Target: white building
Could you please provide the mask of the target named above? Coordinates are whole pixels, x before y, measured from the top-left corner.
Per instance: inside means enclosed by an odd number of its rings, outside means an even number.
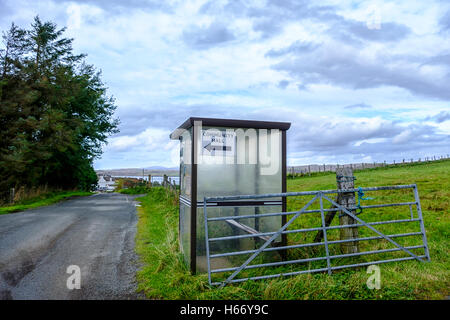
[[[98,181],[98,189],[101,191],[113,191],[115,188],[115,183],[114,179],[110,176],[106,176],[100,175]]]

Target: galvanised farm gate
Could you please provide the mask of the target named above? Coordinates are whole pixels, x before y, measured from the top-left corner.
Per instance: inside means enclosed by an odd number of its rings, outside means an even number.
[[[258,195],[218,197],[204,197],[203,207],[205,226],[205,241],[208,263],[208,278],[211,285],[223,285],[230,283],[315,272],[326,272],[330,274],[334,270],[378,264],[390,262],[411,260],[426,261],[430,260],[423,218],[417,186],[413,184],[392,186],[341,190],[328,190]],[[227,202],[234,202],[244,200],[264,199],[278,197],[309,197],[313,197],[301,208],[297,211],[287,212],[273,212],[256,215],[228,216],[216,216],[212,217],[208,215],[208,206],[220,207],[227,206]],[[275,216],[288,216],[289,220],[279,229],[268,232],[257,232],[248,230],[247,234],[234,235],[210,236],[209,232],[215,223],[232,220],[237,221],[268,218]],[[388,191],[392,192],[411,190],[413,201],[389,203],[350,207],[344,207],[333,200],[332,194],[360,192]],[[310,247],[323,247],[324,256],[315,256],[310,258],[252,263],[264,253],[277,252],[288,250],[299,250]],[[369,242],[376,240],[383,240],[391,245],[390,247],[344,254],[330,254],[330,246],[351,242]],[[261,238],[261,245],[251,250],[234,250],[227,252],[215,253],[211,252],[211,244],[219,242],[226,242],[246,238]],[[353,212],[358,209],[363,210],[367,216],[369,210],[378,210],[393,207],[405,207],[410,210],[403,210],[402,214],[408,213],[408,217],[401,219],[383,219],[382,212],[378,217],[378,221],[367,222]],[[314,233],[319,231],[323,232],[323,242],[306,242],[280,246],[273,245],[275,239],[283,235],[292,235],[302,233]],[[327,235],[330,231],[348,228],[367,228],[373,235],[358,238],[330,240]],[[395,252],[401,252],[405,254],[400,257],[393,257],[356,263],[343,263],[334,264],[333,261],[340,260],[347,258],[369,255],[385,254]],[[355,220],[357,224],[341,225],[326,225],[325,220],[325,214],[333,211],[339,211]],[[319,226],[307,228],[289,228],[300,216],[319,214]],[[235,260],[236,266],[224,268],[213,268],[211,263],[215,258],[246,256],[245,259]],[[320,267],[311,267],[301,270],[278,273],[275,267],[300,264],[304,264],[323,261],[324,265]],[[403,225],[402,229],[416,229],[409,232],[402,232],[386,234],[379,230],[379,226],[398,224]],[[265,269],[262,275],[254,275],[238,278],[239,273],[253,269]],[[415,239],[413,246],[398,242],[400,238]],[[228,274],[222,281],[212,281],[213,274]],[[315,203],[320,207],[316,209],[310,209]],[[325,203],[332,205],[330,209],[325,208]],[[404,224],[409,224],[412,228],[405,228]]]

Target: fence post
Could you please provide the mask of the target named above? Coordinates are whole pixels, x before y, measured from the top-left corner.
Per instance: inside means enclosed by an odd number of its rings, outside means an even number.
[[[342,190],[345,189],[354,189],[354,181],[353,170],[347,167],[347,168],[339,168],[336,173],[337,188]],[[356,203],[355,198],[355,192],[349,192],[347,193],[340,193],[338,197],[338,204],[342,206],[347,208],[351,207],[355,207]],[[349,228],[344,228],[340,229],[340,239],[343,240],[349,239],[358,238],[358,227],[351,227]],[[344,254],[353,253],[359,252],[358,243],[357,241],[353,242],[345,242],[341,244],[341,249]],[[356,221],[341,210],[339,219],[340,225],[348,225],[355,224]],[[351,210],[352,213],[355,214],[355,210]]]
[[[13,203],[14,202],[15,194],[15,189],[14,187],[10,189],[10,203]]]

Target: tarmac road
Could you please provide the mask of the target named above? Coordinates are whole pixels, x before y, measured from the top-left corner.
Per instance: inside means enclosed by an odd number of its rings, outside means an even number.
[[[12,214],[0,215],[0,299],[140,299],[136,292],[135,274],[138,267],[134,241],[137,220],[135,203],[132,196],[110,193],[72,199],[54,205]],[[70,265],[77,265],[81,270],[80,289],[68,289],[67,284],[69,276],[73,279],[74,273],[67,270]]]

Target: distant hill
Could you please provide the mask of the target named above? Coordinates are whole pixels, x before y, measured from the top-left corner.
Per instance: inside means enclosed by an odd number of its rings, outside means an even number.
[[[165,174],[169,176],[178,176],[179,172],[178,168],[170,168],[159,166],[153,166],[145,168],[129,168],[109,169],[95,170],[97,174],[101,175],[122,176],[136,176],[140,177],[149,175],[160,176]]]
[[[145,170],[160,170],[165,171],[170,170],[168,171],[173,170],[177,170],[178,172],[179,168],[177,167],[173,167],[169,168],[161,166],[153,166],[145,168]]]

